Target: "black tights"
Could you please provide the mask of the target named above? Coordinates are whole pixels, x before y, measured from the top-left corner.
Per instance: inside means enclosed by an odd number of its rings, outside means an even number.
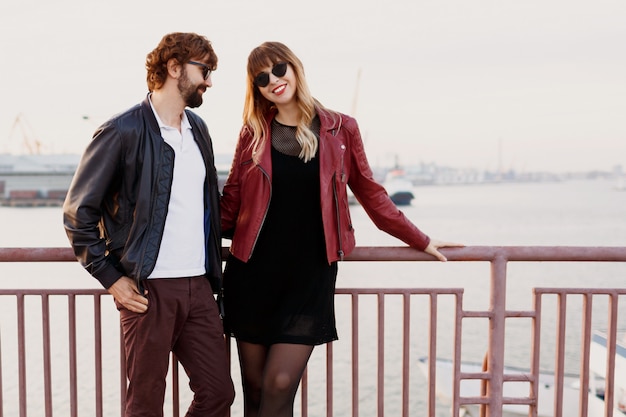
[[[244,417],[292,417],[294,398],[305,368],[313,350],[313,346],[293,344],[276,344],[268,346],[237,341],[242,377],[244,400]]]

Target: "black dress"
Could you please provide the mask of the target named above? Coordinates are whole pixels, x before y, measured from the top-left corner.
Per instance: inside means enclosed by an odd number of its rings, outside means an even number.
[[[319,160],[317,156],[306,163],[297,156],[291,155],[295,151],[283,148],[285,136],[290,137],[291,145],[295,139],[295,127],[285,126],[273,121],[272,132],[272,193],[269,209],[250,260],[246,264],[230,255],[227,261],[224,273],[224,283],[225,329],[240,341],[266,345],[281,343],[316,345],[326,343],[337,339],[334,308],[334,297],[337,268],[336,261],[328,265],[323,231],[320,199]],[[319,133],[319,121],[316,128]]]

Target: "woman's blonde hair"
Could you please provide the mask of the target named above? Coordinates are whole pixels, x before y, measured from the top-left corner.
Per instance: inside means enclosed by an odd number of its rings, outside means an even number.
[[[302,64],[296,55],[286,46],[279,42],[265,42],[251,51],[248,58],[247,71],[247,84],[243,115],[243,125],[251,130],[253,135],[252,146],[255,151],[264,146],[267,139],[267,127],[266,119],[268,114],[273,110],[274,104],[263,97],[254,81],[255,77],[268,66],[273,67],[276,63],[287,62],[295,73],[296,83],[296,91],[295,100],[301,112],[301,117],[296,130],[296,138],[302,148],[299,157],[307,162],[313,158],[317,152],[318,142],[317,138],[310,128],[312,120],[315,116],[315,107],[320,105],[312,96],[307,85]]]

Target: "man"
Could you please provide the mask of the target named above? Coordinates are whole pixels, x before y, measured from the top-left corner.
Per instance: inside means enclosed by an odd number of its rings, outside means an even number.
[[[212,86],[211,73],[217,66],[217,58],[209,40],[194,33],[172,33],[166,35],[146,59],[148,94],[143,102],[109,120],[98,129],[81,159],[63,207],[65,229],[78,260],[113,296],[118,309],[123,330],[129,383],[127,390],[125,416],[162,416],[165,388],[170,352],[174,352],[187,373],[194,396],[186,416],[225,417],[235,397],[218,306],[213,294],[221,291],[221,248],[219,194],[211,139],[204,121],[185,107],[200,107],[205,90]]]

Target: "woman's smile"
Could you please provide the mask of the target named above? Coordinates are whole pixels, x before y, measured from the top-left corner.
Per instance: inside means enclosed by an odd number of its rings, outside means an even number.
[[[286,82],[285,84],[278,85],[274,90],[273,88],[272,93],[278,95],[282,95],[284,92],[287,86]]]

